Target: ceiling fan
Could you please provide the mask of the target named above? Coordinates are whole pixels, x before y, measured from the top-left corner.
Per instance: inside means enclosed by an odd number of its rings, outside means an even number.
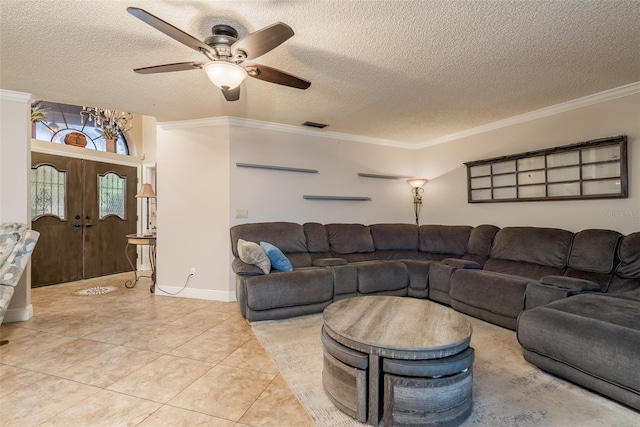
[[[204,69],[211,81],[222,90],[223,95],[227,101],[235,101],[239,99],[240,93],[240,84],[248,76],[264,81],[305,90],[310,86],[310,82],[277,69],[261,64],[243,64],[245,60],[254,59],[272,50],[294,35],[293,30],[286,24],[279,22],[249,34],[238,40],[238,33],[233,27],[226,25],[215,25],[212,29],[212,35],[201,41],[165,21],[142,9],[128,6],[127,11],[134,16],[177,41],[205,55],[209,61],[205,63],[192,61],[167,64],[134,69],[135,73],[148,74],[198,69]]]

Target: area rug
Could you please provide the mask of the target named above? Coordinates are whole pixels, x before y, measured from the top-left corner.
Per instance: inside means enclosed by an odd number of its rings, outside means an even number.
[[[472,414],[462,425],[467,426],[635,426],[640,425],[640,413],[543,371],[525,361],[514,332],[470,317],[465,316],[473,326],[472,345],[475,349],[473,398],[474,402]],[[321,379],[322,365],[322,345],[319,337],[323,317],[319,314],[280,321],[253,322],[252,330],[276,364],[295,395],[317,425],[323,427],[365,426],[341,412],[330,402],[324,392]]]
[[[91,287],[75,291],[71,294],[78,296],[91,296],[100,295],[117,291],[120,288],[113,286],[98,286],[94,287]]]

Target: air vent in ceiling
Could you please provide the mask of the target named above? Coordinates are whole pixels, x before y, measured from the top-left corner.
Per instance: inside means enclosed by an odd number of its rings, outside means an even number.
[[[302,124],[304,126],[305,126],[317,128],[321,129],[326,127],[329,125],[325,124],[308,121],[307,121]]]

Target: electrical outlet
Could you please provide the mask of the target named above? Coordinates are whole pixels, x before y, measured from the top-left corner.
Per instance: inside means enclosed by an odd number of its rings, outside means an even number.
[[[236,209],[236,218],[248,218],[248,209]]]
[[[192,267],[190,271],[190,275],[194,277],[196,277],[196,268],[194,268]]]

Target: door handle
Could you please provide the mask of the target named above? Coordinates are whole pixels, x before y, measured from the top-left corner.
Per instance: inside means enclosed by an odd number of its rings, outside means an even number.
[[[75,224],[74,226],[75,228],[79,228],[83,226],[80,224]]]
[[[85,227],[87,228],[92,227],[92,224],[86,224]]]

